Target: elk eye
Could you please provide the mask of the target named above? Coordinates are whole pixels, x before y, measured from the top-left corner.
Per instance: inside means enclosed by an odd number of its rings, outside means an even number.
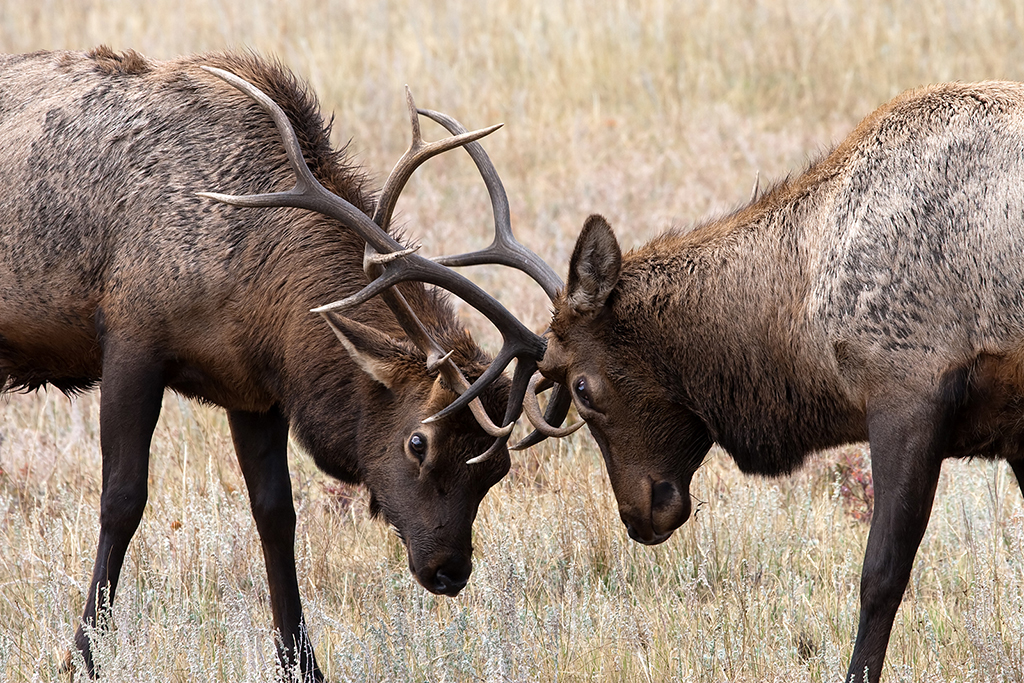
[[[422,463],[426,454],[427,444],[427,438],[422,434],[418,432],[412,435],[409,440],[408,445],[410,452]]]
[[[585,378],[580,377],[575,383],[574,386],[575,393],[578,400],[583,407],[592,410],[593,408],[591,399]]]

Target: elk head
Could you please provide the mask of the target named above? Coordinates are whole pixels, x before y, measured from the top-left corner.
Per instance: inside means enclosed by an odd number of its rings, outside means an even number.
[[[466,584],[472,568],[471,528],[482,498],[509,470],[510,462],[507,448],[497,446],[487,460],[467,466],[465,453],[478,453],[497,440],[485,433],[470,410],[459,410],[445,419],[424,424],[424,420],[458,398],[440,373],[427,370],[426,354],[405,339],[392,336],[328,310],[323,316],[366,373],[359,378],[367,385],[359,394],[371,397],[367,403],[374,408],[363,413],[356,438],[360,459],[361,479],[370,491],[370,512],[388,522],[406,545],[409,570],[424,587],[437,594],[456,595]],[[451,358],[473,378],[484,372],[488,359],[461,328],[443,336],[453,351]],[[506,377],[500,377],[480,398],[486,408],[484,416],[501,414],[510,387]]]
[[[691,516],[689,481],[711,445],[711,436],[697,416],[666,388],[666,369],[655,359],[636,354],[636,348],[659,348],[643,338],[651,329],[632,325],[627,303],[619,295],[622,254],[612,230],[601,216],[590,216],[580,234],[571,259],[567,286],[555,301],[546,354],[538,366],[545,377],[569,388],[577,410],[587,423],[602,452],[624,524],[632,539],[648,544],[662,543]]]

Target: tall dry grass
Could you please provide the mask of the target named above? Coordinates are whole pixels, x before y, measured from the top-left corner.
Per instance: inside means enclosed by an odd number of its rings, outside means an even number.
[[[451,2],[293,0],[289,2],[6,2],[0,5],[0,50],[81,49],[103,43],[159,57],[208,49],[249,48],[277,56],[311,83],[335,122],[336,143],[352,140],[361,161],[381,178],[408,141],[400,88],[408,82],[422,105],[449,112],[472,127],[503,120],[507,126],[485,142],[508,188],[517,232],[524,241],[563,270],[582,220],[593,210],[606,214],[627,246],[744,201],[758,172],[764,180],[798,169],[845,134],[868,111],[903,89],[934,81],[1024,77],[1024,2],[962,3],[765,0],[692,2],[593,0]],[[485,499],[476,528],[476,569],[468,589],[455,601],[428,595],[409,576],[401,543],[366,515],[366,494],[329,481],[297,450],[291,459],[299,521],[297,553],[307,618],[322,666],[334,681],[828,681],[840,679],[852,648],[866,511],[858,497],[859,448],[819,456],[792,479],[760,480],[739,477],[727,456],[715,450],[694,481],[700,511],[669,543],[650,549],[631,543],[624,534],[594,444],[579,435],[514,456],[513,472]],[[129,551],[110,633],[98,638],[97,654],[110,681],[273,680],[277,677],[262,557],[222,414],[169,395],[153,446],[149,508]],[[96,539],[100,473],[95,395],[72,402],[51,393],[6,398],[0,408],[0,681],[55,681],[82,607]],[[1024,681],[1024,499],[1003,463],[947,463],[932,520],[889,646],[887,681]],[[420,171],[400,203],[401,218],[429,250],[484,244],[490,219],[480,182],[464,155],[450,154]],[[543,324],[548,305],[523,278],[485,269],[473,275],[535,327]],[[477,334],[492,344],[496,337],[467,312]]]

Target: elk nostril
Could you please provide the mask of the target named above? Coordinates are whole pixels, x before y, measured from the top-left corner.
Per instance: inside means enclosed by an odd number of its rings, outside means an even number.
[[[673,531],[684,523],[690,514],[690,504],[688,490],[682,489],[673,482],[665,480],[651,483],[651,494],[650,519],[652,535],[649,543],[660,543],[667,539]]]
[[[652,487],[651,499],[652,511],[666,506],[675,504],[680,498],[678,488],[672,483],[668,481],[656,482]]]
[[[434,583],[436,592],[444,595],[453,596],[457,595],[467,584],[471,570],[460,568],[453,568],[452,567],[439,569],[435,576]]]

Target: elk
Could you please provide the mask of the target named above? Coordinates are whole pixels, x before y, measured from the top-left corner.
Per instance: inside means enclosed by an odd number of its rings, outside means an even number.
[[[371,512],[393,525],[407,547],[410,572],[430,592],[454,596],[466,585],[472,568],[471,526],[483,496],[510,468],[506,444],[518,403],[509,408],[510,381],[500,375],[459,403],[457,397],[490,366],[490,360],[465,331],[442,292],[410,281],[364,298],[343,317],[334,302],[356,295],[396,252],[412,263],[416,257],[388,229],[395,202],[414,168],[435,154],[466,144],[488,186],[497,224],[511,238],[505,191],[477,139],[498,127],[468,133],[449,116],[410,107],[414,142],[377,196],[368,189],[364,173],[343,151],[333,150],[315,97],[285,67],[252,54],[215,53],[158,61],[101,47],[87,53],[55,52],[0,57],[0,172],[8,189],[0,210],[0,391],[31,391],[49,384],[70,396],[101,384],[100,419],[102,478],[99,542],[76,645],[90,674],[96,674],[88,634],[114,598],[126,550],[146,507],[150,443],[165,388],[224,408],[264,552],[279,658],[284,666],[299,666],[306,680],[322,680],[303,621],[294,556],[295,518],[287,460],[289,430],[325,473],[369,488]],[[419,134],[419,113],[434,119],[456,134],[425,144]],[[467,281],[453,287],[469,300],[478,301]],[[534,334],[527,345],[538,358],[544,347]],[[515,412],[498,426],[490,416]],[[277,208],[243,209],[223,203]],[[424,420],[445,408],[444,419]]]
[[[672,230],[623,255],[609,224],[598,214],[587,218],[569,263],[567,285],[556,298],[540,373],[565,387],[600,447],[628,536],[646,545],[664,542],[691,516],[690,481],[712,444],[717,442],[744,472],[775,477],[792,472],[811,452],[850,442],[869,442],[876,499],[861,576],[859,625],[846,681],[878,681],[895,615],[930,514],[942,462],[947,458],[1005,458],[1024,487],[1024,104],[1024,83],[941,84],[902,94],[867,117],[847,139],[797,177],[784,180],[733,213],[686,230]]]

